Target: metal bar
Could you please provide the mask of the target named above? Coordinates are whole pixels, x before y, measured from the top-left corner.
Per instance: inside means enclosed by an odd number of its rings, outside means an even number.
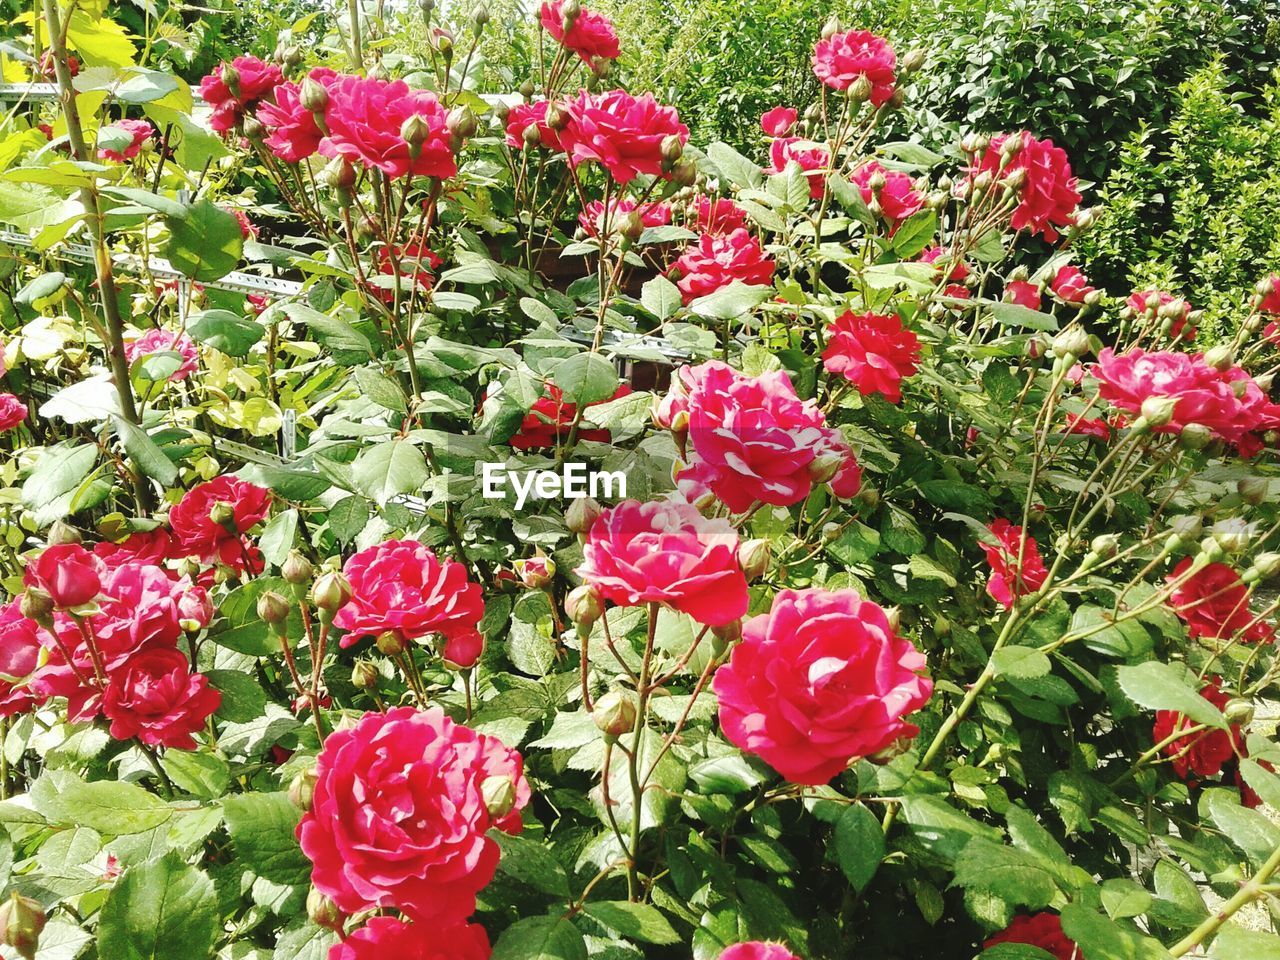
[[[59,96],[57,85],[52,83],[38,83],[10,84],[0,84],[0,102],[31,101],[46,101],[57,100]]]

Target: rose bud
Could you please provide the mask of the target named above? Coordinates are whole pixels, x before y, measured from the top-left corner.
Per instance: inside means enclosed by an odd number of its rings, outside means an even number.
[[[353,665],[351,678],[353,686],[360,690],[371,691],[376,688],[379,678],[379,673],[375,665],[368,661],[360,660]]]
[[[680,160],[684,149],[684,145],[680,137],[676,134],[668,134],[661,142],[660,150],[662,158],[669,163],[673,164]]]
[[[474,136],[478,128],[478,119],[475,113],[469,107],[461,106],[450,110],[446,118],[446,128],[450,134],[457,138],[466,139]]]
[[[72,544],[79,544],[83,541],[80,532],[73,526],[62,520],[57,520],[50,527],[46,539],[49,546],[54,546]]]
[[[240,88],[240,75],[236,68],[230,63],[223,63],[220,68],[220,76],[224,84],[233,95],[239,98]]]
[[[1236,699],[1229,700],[1223,709],[1223,715],[1230,725],[1246,726],[1252,722],[1255,711],[1254,704],[1246,699]]]
[[[322,574],[316,579],[311,591],[311,600],[320,610],[331,615],[335,613],[349,602],[353,594],[351,583],[344,574],[338,571],[331,571]]]
[[[808,466],[808,474],[815,484],[821,484],[830,481],[838,472],[845,462],[845,458],[841,453],[832,451],[824,451],[814,458]]]
[[[267,128],[255,117],[246,115],[242,121],[242,130],[246,138],[252,142],[258,142],[264,139],[267,135]]]
[[[515,807],[517,799],[515,783],[512,777],[508,775],[489,776],[480,784],[481,795],[487,811],[492,818],[499,819],[508,815]]]
[[[52,626],[53,620],[52,615],[56,606],[51,597],[47,592],[37,587],[28,587],[22,597],[20,603],[20,611],[24,617],[46,627]]]
[[[321,171],[318,178],[322,183],[335,189],[344,190],[350,189],[356,183],[356,171],[351,164],[340,158],[334,158]]]
[[[314,114],[322,114],[327,108],[329,101],[328,90],[323,84],[308,76],[301,81],[298,97],[299,103],[306,109]]]
[[[1265,552],[1253,559],[1252,569],[1257,575],[1256,579],[1270,580],[1280,574],[1280,553]],[[1246,582],[1250,582],[1247,574],[1241,576]]]
[[[873,89],[873,85],[870,79],[864,75],[860,75],[856,81],[847,88],[846,94],[851,102],[858,104],[863,103],[870,99]]]
[[[1247,477],[1238,481],[1237,489],[1242,499],[1250,505],[1259,505],[1265,500],[1269,489],[1269,484],[1266,479],[1259,477]]]
[[[678,185],[684,187],[692,186],[696,182],[697,174],[696,164],[690,159],[686,158],[677,163],[671,173],[671,180]]]
[[[257,612],[260,619],[273,626],[285,623],[289,617],[291,606],[286,598],[273,591],[266,591],[259,598],[257,604]]]
[[[14,948],[24,960],[34,960],[40,936],[47,921],[47,917],[40,903],[33,899],[22,896],[15,891],[9,900],[0,905],[0,943]]]
[[[597,700],[592,711],[592,719],[598,729],[608,738],[616,738],[621,735],[634,730],[637,716],[637,705],[633,694],[629,691],[611,690]]]
[[[563,130],[569,122],[569,115],[562,107],[554,103],[548,105],[545,118],[545,125],[550,129],[557,131]]]
[[[770,541],[766,539],[757,538],[746,541],[739,546],[737,558],[744,574],[748,581],[759,579],[768,569],[771,557],[772,549]]]
[[[481,32],[490,19],[490,15],[487,7],[482,4],[475,9],[472,15],[472,22],[475,28],[476,32]]]
[[[1212,431],[1203,425],[1195,423],[1191,423],[1184,426],[1179,436],[1179,442],[1184,448],[1192,450],[1203,450],[1214,439]]]
[[[407,648],[407,644],[401,634],[393,630],[388,630],[377,636],[375,643],[376,648],[385,655],[393,657],[399,655]]]
[[[306,901],[307,914],[310,920],[319,926],[340,933],[344,929],[346,917],[333,901],[312,886]]]
[[[1118,551],[1120,542],[1118,537],[1114,534],[1103,534],[1094,538],[1090,547],[1091,552],[1103,558],[1109,558],[1115,556]]]
[[[570,620],[581,627],[588,627],[596,621],[603,613],[604,609],[602,600],[595,588],[587,584],[583,584],[573,589],[567,594],[564,604],[566,613]]]
[[[318,776],[315,767],[310,767],[299,772],[292,780],[288,789],[288,798],[298,810],[306,812],[311,809],[315,786]]]
[[[842,531],[842,525],[834,521],[827,521],[820,530],[821,539],[825,542],[831,542],[837,539],[840,535]]]
[[[198,585],[190,585],[182,593],[177,602],[178,611],[181,619],[180,624],[185,632],[194,633],[207,627],[212,620],[215,612],[214,606],[206,590]]]
[[[642,217],[638,211],[627,211],[620,216],[617,229],[620,235],[629,243],[634,243],[639,240],[644,231],[645,227]]]
[[[717,657],[730,644],[738,641],[742,636],[743,631],[741,618],[711,628],[712,635],[717,642],[715,647]]]
[[[552,581],[556,572],[556,565],[551,558],[543,556],[536,556],[526,560],[518,560],[514,563],[514,567],[523,584],[530,589],[545,589]]]
[[[919,48],[916,48],[909,51],[903,58],[900,63],[900,67],[903,74],[908,75],[916,72],[923,66],[926,56],[925,51]]]
[[[589,497],[579,497],[572,501],[566,513],[566,525],[570,532],[581,535],[586,534],[603,511],[601,504],[596,499]]]
[[[458,670],[473,668],[484,652],[484,636],[476,630],[466,630],[457,633],[447,638],[443,655],[443,659],[447,667]]]
[[[237,527],[234,506],[226,501],[217,501],[210,507],[209,519],[214,523],[226,529],[233,535],[238,536],[239,532]]]
[[[281,568],[281,577],[290,584],[297,586],[304,585],[310,582],[314,573],[313,565],[303,554],[296,550],[291,550]]]
[[[1203,528],[1203,523],[1200,517],[1192,515],[1179,515],[1170,521],[1169,528],[1172,535],[1180,540],[1186,541],[1195,540],[1201,535]]]
[[[1203,359],[1207,365],[1219,371],[1226,371],[1231,369],[1235,363],[1234,352],[1229,344],[1221,344],[1211,348],[1205,352]]]
[[[1088,355],[1091,347],[1088,335],[1083,328],[1076,324],[1071,324],[1055,336],[1051,343],[1055,356],[1064,357],[1080,358]]]
[[[292,44],[284,48],[281,58],[282,64],[286,67],[292,68],[301,62],[302,56],[301,52],[298,46]]]
[[[1212,526],[1211,535],[1224,552],[1231,554],[1241,554],[1248,548],[1251,537],[1251,526],[1237,517],[1219,521]]]
[[[865,758],[870,762],[877,765],[886,765],[909,750],[912,742],[912,737],[900,737],[884,749]]]
[[[1142,402],[1140,409],[1141,418],[1151,427],[1162,427],[1167,425],[1171,422],[1178,398],[1150,396]]]
[[[419,114],[412,114],[401,123],[400,136],[409,146],[411,151],[416,148],[420,149],[430,135],[430,129],[425,120]]]
[[[841,28],[839,19],[833,14],[824,24],[821,33],[821,38],[825,40],[829,39],[839,32]]]
[[[535,85],[531,79],[526,79],[519,85],[518,92],[526,101],[531,99],[535,92]]]
[[[541,135],[536,125],[531,124],[525,128],[521,135],[522,140],[527,147],[538,147],[541,143]]]

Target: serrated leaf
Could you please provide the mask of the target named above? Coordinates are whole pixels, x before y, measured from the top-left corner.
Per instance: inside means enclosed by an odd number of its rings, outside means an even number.
[[[99,955],[117,960],[196,960],[207,957],[212,952],[218,924],[217,901],[212,881],[201,871],[187,864],[174,852],[162,858],[127,868],[112,889],[102,909],[98,932]]]
[[[165,252],[172,264],[193,280],[208,282],[218,280],[234,269],[243,255],[243,238],[239,224],[232,214],[206,199],[189,205],[183,216],[167,216],[166,221],[171,235]]]
[[[357,490],[380,505],[385,505],[392,497],[421,490],[430,476],[422,450],[405,440],[392,440],[379,443],[362,451],[351,466],[351,480]]]
[[[1226,722],[1219,710],[1201,695],[1192,685],[1189,673],[1184,666],[1152,660],[1135,666],[1121,666],[1117,668],[1117,682],[1124,694],[1137,705],[1154,710],[1170,710],[1181,714],[1195,722],[1225,729]]]
[[[491,960],[587,960],[588,954],[581,932],[567,919],[560,915],[550,916],[536,916],[517,921],[505,930],[494,945]]]
[[[584,906],[583,911],[623,937],[634,940],[661,945],[679,944],[680,938],[669,922],[656,907],[649,904],[624,901],[588,901]]]
[[[664,276],[656,276],[645,282],[641,289],[641,304],[659,320],[667,320],[681,307],[682,297],[677,286]]]
[[[299,819],[299,811],[284,792],[270,793],[244,793],[227,797],[222,803],[226,824],[239,861],[246,867],[271,882],[289,885],[306,883],[311,864],[302,852],[294,833]]]
[[[836,821],[834,831],[834,845],[837,862],[849,883],[857,892],[861,892],[875,875],[886,853],[885,841],[880,822],[868,808],[858,802],[845,807]]]

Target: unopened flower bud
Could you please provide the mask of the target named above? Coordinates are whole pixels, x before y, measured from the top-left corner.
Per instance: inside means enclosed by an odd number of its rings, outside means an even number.
[[[322,574],[314,581],[310,598],[317,608],[329,614],[335,613],[349,602],[353,594],[352,586],[346,576],[339,571],[331,571]]]
[[[604,612],[603,600],[597,590],[589,584],[583,584],[570,591],[565,597],[565,611],[570,620],[581,627],[590,627]]]
[[[288,789],[288,798],[295,807],[303,812],[308,812],[311,808],[314,794],[314,790],[318,777],[315,767],[311,767],[301,771],[293,778]]]
[[[0,905],[0,943],[11,947],[25,960],[34,960],[40,937],[47,921],[47,917],[40,903],[33,899],[22,896],[15,891],[9,900]]]
[[[240,89],[240,75],[237,69],[231,63],[223,63],[220,68],[220,76],[223,83],[234,96],[239,97]]]
[[[1202,534],[1203,524],[1201,517],[1194,515],[1182,515],[1172,518],[1169,524],[1169,531],[1180,540],[1189,542],[1196,539]]]
[[[835,540],[840,536],[842,529],[840,524],[834,521],[828,521],[821,529],[821,539],[825,542],[831,542]]]
[[[302,61],[302,54],[300,49],[296,44],[292,44],[284,48],[281,55],[281,62],[286,67],[292,68]]]
[[[355,185],[357,177],[354,167],[348,162],[341,158],[335,158],[324,167],[319,175],[320,181],[331,188],[342,190],[348,190]]]
[[[345,925],[346,917],[334,902],[313,886],[306,900],[307,915],[312,922],[321,927],[340,933]]]
[[[376,648],[385,655],[391,657],[397,656],[405,651],[408,645],[403,636],[398,631],[390,630],[377,636],[375,643]]]
[[[972,182],[975,193],[982,194],[989,190],[994,181],[990,171],[983,171],[973,178]]]
[[[472,18],[472,22],[477,33],[481,31],[491,18],[488,9],[485,5],[481,4],[473,11]]]
[[[1027,176],[1027,172],[1025,168],[1017,168],[1011,172],[1002,181],[1009,190],[1015,192],[1020,191],[1026,183]]]
[[[404,120],[400,128],[400,137],[412,148],[420,148],[430,135],[430,128],[421,115],[413,114]]]
[[[1166,426],[1172,421],[1173,415],[1177,402],[1177,398],[1150,396],[1143,401],[1140,410],[1141,416],[1150,427],[1156,428]]]
[[[1250,505],[1260,505],[1265,499],[1269,489],[1269,483],[1265,478],[1257,477],[1247,477],[1237,481],[1237,490],[1243,500]]]
[[[525,100],[529,100],[534,95],[536,88],[532,79],[525,79],[519,86],[518,91]]]
[[[870,79],[864,75],[860,75],[856,81],[847,88],[846,94],[851,102],[858,104],[863,103],[870,99],[873,89],[873,85]]]
[[[1259,579],[1270,580],[1280,574],[1280,553],[1267,552],[1260,554],[1254,558],[1252,566],[1258,573]]]
[[[639,211],[627,211],[618,218],[617,230],[622,237],[629,242],[633,243],[639,240],[645,228],[645,224]]]
[[[1230,518],[1216,522],[1211,529],[1211,536],[1221,547],[1226,554],[1241,554],[1248,548],[1252,532],[1251,525],[1238,518]]]
[[[1094,538],[1090,547],[1091,552],[1105,559],[1115,556],[1118,551],[1120,542],[1118,536],[1114,534],[1103,534]]]
[[[736,619],[723,624],[711,627],[711,632],[716,642],[713,646],[713,653],[717,658],[722,655],[727,647],[741,639],[743,632],[742,619]]]
[[[760,578],[768,569],[772,552],[772,546],[769,540],[761,538],[755,538],[744,542],[740,545],[737,554],[737,558],[744,575],[749,582]]]
[[[1228,723],[1234,726],[1247,726],[1253,721],[1255,711],[1254,704],[1248,700],[1236,698],[1227,702],[1223,709],[1223,714]]]
[[[1219,371],[1225,371],[1231,369],[1234,365],[1234,352],[1228,344],[1219,344],[1206,351],[1204,355],[1204,360],[1207,365]]]
[[[601,504],[595,499],[591,497],[580,497],[572,500],[566,514],[566,525],[570,532],[581,535],[587,534],[603,511]]]
[[[474,136],[477,132],[479,123],[477,115],[469,106],[459,106],[450,110],[446,118],[446,128],[453,137],[465,140]]]
[[[597,700],[592,711],[592,719],[598,729],[608,737],[617,737],[634,730],[637,716],[637,706],[634,695],[631,691],[611,690]]]
[[[487,811],[492,818],[499,819],[507,816],[515,808],[517,797],[515,782],[510,775],[494,775],[486,778],[481,784],[481,795]]]
[[[905,753],[910,749],[912,738],[903,736],[899,738],[882,750],[865,758],[870,762],[877,765],[885,765]]]
[[[541,135],[536,125],[531,124],[522,131],[521,137],[524,144],[529,147],[538,147],[541,143]]]
[[[827,450],[821,453],[810,462],[808,470],[809,475],[815,484],[821,484],[830,481],[839,471],[845,462],[845,456],[839,452]]]
[[[77,544],[82,543],[82,536],[76,528],[62,520],[57,520],[50,527],[46,539],[49,546]]]
[[[980,134],[974,133],[970,133],[961,138],[961,150],[967,154],[975,154],[985,151],[989,145],[989,138]]]
[[[298,98],[301,105],[307,110],[313,113],[323,113],[327,108],[329,101],[328,89],[322,84],[309,76],[303,78],[300,85]]]
[[[925,51],[920,48],[914,48],[907,53],[902,59],[899,64],[901,72],[907,76],[918,71],[924,64],[926,57]]]
[[[252,142],[258,142],[265,138],[267,134],[266,128],[261,122],[251,115],[246,115],[242,121],[242,128],[245,138]]]
[[[1085,208],[1077,211],[1074,218],[1074,227],[1081,232],[1089,230],[1097,222],[1097,211],[1093,208]]]
[[[1179,443],[1188,450],[1203,450],[1214,438],[1213,432],[1206,426],[1196,423],[1191,423],[1184,426],[1179,435]]]
[[[697,174],[697,167],[692,159],[684,158],[675,165],[670,175],[672,182],[682,187],[690,187],[696,182]]]
[[[552,103],[548,105],[545,117],[545,125],[549,128],[556,131],[563,130],[568,124],[570,119],[569,115],[565,109],[556,103]]]
[[[209,518],[212,522],[238,535],[235,512],[233,505],[224,501],[216,501],[210,509]]]
[[[681,158],[684,148],[684,144],[680,136],[676,134],[669,134],[662,140],[660,149],[662,158],[669,163],[673,164]]]
[[[556,565],[551,558],[543,556],[536,556],[529,559],[516,561],[514,565],[517,574],[525,586],[531,589],[544,589],[553,581],[556,571]]]
[[[297,550],[291,550],[281,568],[281,575],[284,580],[292,585],[302,585],[310,582],[314,572],[313,565],[307,557]]]
[[[288,619],[291,611],[291,606],[286,598],[273,591],[266,591],[257,600],[257,612],[260,619],[273,627],[282,628]],[[279,628],[277,632],[281,632]]]
[[[375,665],[368,661],[361,660],[356,662],[352,669],[351,679],[353,684],[356,688],[367,692],[375,689],[379,679],[379,673]]]
[[[833,14],[824,24],[821,33],[821,38],[825,40],[829,39],[839,32],[841,28],[839,19]]]
[[[20,601],[20,611],[23,616],[43,626],[51,626],[53,622],[53,612],[56,606],[51,594],[38,587],[31,586],[26,589]]]
[[[1054,336],[1051,344],[1055,355],[1059,357],[1070,356],[1076,358],[1087,356],[1091,348],[1089,336],[1083,328],[1077,324],[1071,324]]]

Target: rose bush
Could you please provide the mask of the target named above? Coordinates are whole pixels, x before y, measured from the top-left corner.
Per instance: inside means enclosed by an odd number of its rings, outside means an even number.
[[[16,20],[13,42],[58,96],[21,100],[0,119],[0,322],[3,328],[0,550],[0,956],[39,960],[364,960],[387,958],[814,960],[837,957],[1138,960],[1272,958],[1280,939],[1243,921],[1274,901],[1280,858],[1275,720],[1280,408],[1272,399],[1274,280],[1239,294],[1237,324],[1211,343],[1192,304],[1156,286],[1110,298],[1072,258],[1095,220],[1065,151],[1037,131],[975,133],[938,151],[883,135],[923,60],[875,33],[831,23],[812,42],[816,104],[777,103],[760,118],[755,153],[693,142],[675,108],[611,80],[626,43],[603,13],[566,0],[537,9],[538,65],[513,94],[478,90],[475,57],[489,17],[451,31],[431,6],[304,18],[269,58],[244,51],[199,80],[136,61],[174,36],[150,20],[143,46],[101,5],[65,9],[48,0]],[[589,467],[589,489],[554,497],[571,479]]]

